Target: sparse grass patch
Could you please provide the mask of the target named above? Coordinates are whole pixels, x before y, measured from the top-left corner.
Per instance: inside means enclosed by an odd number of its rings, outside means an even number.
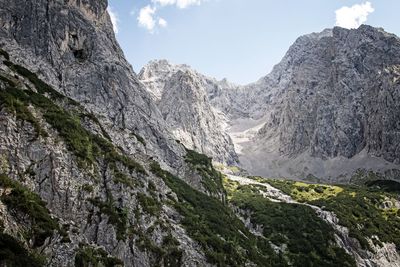
[[[12,189],[10,193],[1,195],[1,201],[6,205],[10,212],[14,213],[18,219],[18,214],[22,213],[28,216],[31,222],[31,228],[28,234],[28,237],[33,239],[34,246],[40,246],[44,244],[45,239],[53,235],[54,230],[60,231],[60,229],[57,221],[51,217],[49,212],[44,203],[38,195],[32,192],[17,182],[4,175],[0,175],[0,187]]]
[[[44,129],[41,126],[39,122],[33,115],[25,103],[19,99],[19,95],[18,89],[9,88],[6,90],[0,90],[0,100],[2,104],[6,107],[9,112],[15,113],[17,120],[25,121],[31,124],[35,130],[36,137],[41,136],[47,137],[48,135]]]
[[[204,155],[192,150],[187,149],[187,154],[185,160],[188,163],[193,166],[193,167],[202,177],[202,183],[207,191],[212,194],[221,194],[225,195],[225,191],[223,187],[222,180],[222,174],[216,170],[214,168],[212,164],[212,159]]]
[[[300,202],[315,201],[313,200],[324,199],[334,197],[345,189],[339,186],[319,184],[312,184],[301,182],[297,182],[285,180],[267,180],[263,179],[262,181],[270,184],[280,189],[287,194],[291,195],[294,199]]]
[[[81,246],[77,252],[75,256],[75,266],[78,267],[87,267],[91,266],[96,267],[104,266],[105,267],[111,267],[124,266],[124,263],[120,260],[114,257],[109,256],[107,252],[104,250],[100,248],[94,248],[90,246]]]
[[[153,198],[155,197],[148,196],[142,193],[138,193],[137,198],[139,203],[143,210],[143,211],[152,216],[158,216],[160,213],[162,205],[160,202],[155,199]]]
[[[127,227],[128,219],[128,215],[126,210],[122,208],[116,207],[112,202],[112,200],[108,200],[107,202],[104,202],[97,198],[93,199],[89,199],[89,200],[94,206],[98,207],[101,213],[107,215],[108,217],[108,222],[113,225],[115,226],[116,230],[117,239],[120,240],[125,240],[126,236]]]

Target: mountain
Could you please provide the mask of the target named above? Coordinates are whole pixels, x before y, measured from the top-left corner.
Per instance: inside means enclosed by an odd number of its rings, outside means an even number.
[[[139,74],[139,78],[151,94],[157,103],[163,117],[176,139],[190,149],[198,151],[211,157],[216,161],[229,165],[233,165],[237,164],[238,159],[232,142],[229,135],[224,130],[225,118],[215,109],[211,106],[208,94],[208,87],[216,87],[217,81],[208,78],[194,71],[186,65],[174,65],[165,60],[151,62],[143,68]]]
[[[174,125],[176,138],[192,149],[196,149],[217,159],[238,153],[241,166],[251,174],[269,177],[348,182],[363,173],[372,173],[396,180],[400,171],[400,157],[398,144],[399,122],[398,68],[400,59],[398,55],[400,44],[398,37],[383,30],[364,25],[357,29],[349,30],[337,27],[300,37],[290,48],[280,63],[273,68],[272,72],[254,83],[242,86],[232,84],[225,80],[219,81],[196,72],[186,65],[174,65],[164,61],[154,61],[144,68],[139,75],[141,80],[161,108],[164,118],[168,117],[168,125]],[[183,95],[179,93],[180,88],[185,88],[175,77],[177,72],[191,76],[198,82],[194,87],[202,95],[193,101],[182,99]],[[190,112],[182,112],[170,111],[176,100],[188,103],[197,103]],[[221,136],[225,140],[229,140],[228,134],[234,143],[234,150],[230,143],[221,151],[221,144],[226,142],[217,141],[216,137]],[[210,127],[199,124],[200,120],[209,120],[217,122]],[[197,120],[187,120],[187,114]],[[178,91],[174,97],[171,87]],[[205,91],[209,99],[203,98]],[[224,162],[233,163],[232,159]]]
[[[230,107],[224,100],[247,104],[234,96],[244,89],[226,82],[206,78],[188,69],[178,71],[165,80],[165,88],[158,95],[169,108],[174,100],[194,116],[184,118],[177,108],[168,111],[139,76],[132,71],[115,39],[105,0],[0,0],[0,266],[257,266],[397,266],[400,261],[398,182],[381,179],[371,181],[365,186],[338,186],[236,176],[218,172],[209,156],[190,149],[176,140],[172,127],[193,126],[192,121],[205,128],[204,134],[215,134],[210,127],[221,120],[248,119],[250,113],[241,111],[243,106]],[[217,154],[224,155],[228,144],[217,139],[219,143],[206,143],[224,146]]]
[[[379,29],[364,25],[354,30],[338,28],[300,37],[289,50],[281,62],[270,73],[256,83],[245,87],[246,97],[238,95],[238,99],[248,99],[246,105],[251,119],[262,119],[250,142],[241,145],[246,147],[241,156],[241,161],[246,168],[254,174],[276,177],[298,177],[305,178],[309,175],[327,180],[335,180],[339,177],[345,177],[347,181],[358,169],[381,172],[393,177],[397,177],[400,165],[399,134],[400,116],[398,107],[400,103],[399,86],[399,63],[400,39]]]
[[[176,202],[184,196],[171,190],[176,183],[183,183],[179,188],[185,188],[207,199],[224,199],[224,191],[219,185],[220,175],[211,169],[207,156],[195,169],[196,155],[184,148],[170,133],[160,111],[126,61],[114,35],[105,0],[63,1],[18,1],[0,0],[0,41],[1,47],[0,80],[0,181],[0,230],[0,266],[85,266],[100,265],[152,266],[159,263],[165,265],[181,262],[188,266],[208,266],[207,259],[196,241],[189,237],[180,221],[177,208],[163,205],[164,201]],[[206,178],[199,165],[208,170]],[[170,186],[166,185],[166,172]]]

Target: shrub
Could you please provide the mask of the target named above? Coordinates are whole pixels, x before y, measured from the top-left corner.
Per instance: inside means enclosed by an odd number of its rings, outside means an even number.
[[[272,202],[260,194],[258,187],[249,185],[245,186],[238,186],[236,189],[229,192],[230,203],[242,210],[250,212],[250,219],[252,224],[262,226],[263,236],[278,246],[287,245],[287,249],[284,254],[294,266],[355,266],[354,260],[342,249],[337,246],[335,242],[334,231],[332,227],[324,221],[318,217],[313,209],[304,205]],[[304,263],[304,259],[307,259]]]
[[[183,181],[166,171],[162,170],[158,163],[152,162],[150,166],[152,173],[164,179],[165,182],[177,196],[179,200],[174,202],[174,206],[183,217],[181,224],[185,227],[188,234],[201,245],[210,263],[216,264],[218,266],[244,266],[250,260],[260,266],[284,266],[285,261],[277,257],[269,245],[268,242],[251,234],[243,224],[228,207],[215,198],[206,195],[193,189]]]
[[[378,189],[373,186],[380,183],[369,182],[372,188],[357,186],[324,186],[336,189],[335,194],[331,194],[326,198],[311,199],[301,198],[305,202],[318,206],[335,213],[339,220],[339,224],[348,228],[350,236],[357,239],[363,249],[371,249],[366,237],[371,238],[374,236],[378,236],[381,242],[395,243],[397,248],[400,249],[400,217],[395,213],[388,213],[380,208],[380,204],[387,198],[398,198],[396,194],[389,192],[385,192],[386,189]],[[299,196],[294,194],[296,187],[295,183],[288,181],[267,180],[270,183],[298,200]],[[375,239],[371,239],[378,244]],[[389,184],[385,182],[383,184]]]
[[[38,195],[28,190],[17,182],[12,180],[4,175],[0,175],[0,186],[4,188],[11,188],[11,194],[2,194],[1,200],[11,212],[22,213],[28,215],[31,222],[30,236],[33,238],[34,246],[42,246],[46,238],[52,236],[54,230],[60,230],[59,226],[56,220],[51,217],[49,212],[45,205]]]
[[[108,216],[108,222],[113,225],[115,226],[116,230],[117,239],[120,240],[125,240],[128,220],[128,215],[126,210],[118,207],[114,206],[111,199],[105,202],[103,202],[97,198],[93,199],[89,199],[89,200],[92,204],[100,209],[100,212]]]
[[[81,246],[77,252],[75,256],[75,266],[78,267],[83,267],[94,266],[92,267],[102,266],[109,267],[122,266],[124,265],[122,261],[114,257],[109,256],[107,252],[104,250],[100,248],[94,248],[90,246]]]
[[[92,185],[88,184],[84,184],[82,187],[82,191],[83,190],[90,193],[93,192],[94,189]]]
[[[41,127],[39,122],[33,115],[29,110],[27,106],[24,102],[20,100],[18,92],[14,89],[10,88],[4,91],[0,90],[0,101],[5,105],[9,112],[15,113],[17,120],[20,120],[28,122],[35,128],[36,137],[41,136],[47,137],[48,135],[42,127]]]
[[[13,266],[36,267],[40,267],[45,265],[45,259],[34,254],[29,252],[20,241],[9,235],[4,233],[0,233],[0,266]]]
[[[155,216],[159,215],[159,214],[161,210],[161,203],[156,200],[152,197],[146,195],[142,193],[138,193],[137,197],[138,201],[144,212],[148,213],[150,215]]]
[[[226,193],[223,186],[222,181],[222,174],[216,170],[214,168],[212,164],[212,159],[204,155],[192,150],[187,150],[187,154],[185,158],[185,161],[193,166],[194,170],[196,170],[202,177],[202,183],[205,188],[209,193],[214,194],[221,194],[225,195]]]

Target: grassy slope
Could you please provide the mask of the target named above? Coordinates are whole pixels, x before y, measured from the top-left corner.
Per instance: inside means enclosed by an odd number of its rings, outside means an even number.
[[[350,236],[357,238],[364,249],[371,249],[365,237],[372,238],[375,244],[380,245],[379,241],[371,237],[378,236],[381,242],[391,242],[395,243],[399,251],[400,247],[400,213],[398,208],[394,206],[385,210],[382,205],[385,201],[393,203],[399,198],[398,194],[389,192],[379,189],[360,186],[346,186],[342,185],[338,186],[317,185],[309,184],[299,184],[295,182],[274,180],[267,180],[267,182],[288,194],[298,201],[312,204],[333,212],[338,216],[340,224],[346,227],[350,230]]]

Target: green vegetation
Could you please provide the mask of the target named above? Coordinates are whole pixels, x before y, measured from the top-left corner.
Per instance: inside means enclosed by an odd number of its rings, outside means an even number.
[[[370,171],[363,169],[359,169],[351,178],[349,183],[361,185],[365,185],[367,182],[379,180],[384,180],[384,176],[382,174],[374,172],[375,171]]]
[[[260,192],[264,187],[246,185],[242,186],[234,182],[230,182],[227,186],[229,202],[244,211],[250,211],[250,219],[252,224],[262,226],[262,235],[275,245],[282,248],[282,257],[284,258],[294,266],[355,266],[354,260],[341,248],[336,245],[333,228],[318,217],[313,209],[307,206],[303,205],[273,202],[261,195]]]
[[[88,113],[84,112],[79,114],[82,119],[87,118],[93,122],[98,125],[101,131],[103,136],[109,141],[111,141],[111,138],[98,119],[93,113]]]
[[[163,239],[162,247],[164,251],[163,256],[164,262],[164,266],[181,266],[182,264],[182,251],[178,248],[179,246],[179,242],[170,234],[166,235]]]
[[[75,114],[64,109],[55,103],[52,99],[48,98],[43,94],[48,94],[55,99],[67,99],[38,78],[35,74],[24,68],[8,61],[8,66],[31,81],[36,87],[38,93],[28,90],[24,90],[10,86],[5,90],[0,91],[0,101],[5,104],[7,108],[15,112],[18,119],[30,122],[34,127],[38,135],[48,136],[40,126],[39,122],[31,113],[27,107],[31,104],[42,112],[45,120],[55,129],[64,140],[69,150],[74,153],[78,159],[81,166],[90,165],[94,163],[97,158],[103,156],[106,162],[116,165],[117,161],[121,163],[131,171],[135,171],[142,174],[146,173],[143,167],[132,159],[117,152],[114,146],[107,140],[97,135],[91,133],[83,127],[80,119],[83,114]],[[93,119],[94,115],[86,114],[86,116]],[[103,128],[103,134],[109,138]],[[77,105],[73,100],[67,100]],[[100,124],[96,118],[96,122]]]
[[[34,85],[37,90],[39,94],[47,94],[51,97],[55,99],[66,99],[71,104],[77,105],[79,104],[75,101],[71,99],[64,96],[47,84],[38,78],[36,74],[21,66],[17,64],[15,64],[9,61],[5,61],[4,63],[11,69],[13,70],[22,76],[26,78]]]
[[[8,173],[10,165],[9,167],[8,157],[7,156],[3,154],[4,155],[0,155],[0,174],[3,173]]]
[[[205,188],[209,193],[214,194],[225,194],[226,193],[223,187],[222,180],[222,174],[216,170],[214,168],[212,164],[212,159],[204,155],[192,150],[187,149],[187,153],[185,161],[193,166],[196,171],[203,177],[202,182]]]
[[[366,182],[366,186],[370,187],[372,189],[380,190],[392,193],[396,193],[399,194],[400,192],[400,183],[396,181],[390,180],[376,180],[372,181]]]
[[[107,215],[108,217],[108,222],[114,226],[116,230],[117,239],[120,240],[125,240],[126,236],[127,229],[128,217],[127,210],[114,206],[113,201],[110,199],[105,202],[104,202],[97,198],[93,199],[89,199],[89,200],[94,206],[98,207],[101,213]]]
[[[104,250],[100,248],[94,248],[90,246],[81,246],[75,256],[75,266],[78,267],[100,267],[104,266],[105,267],[109,267],[124,266],[124,263],[120,260],[114,257],[109,256],[107,252]]]
[[[28,238],[33,240],[33,246],[42,246],[46,238],[52,236],[54,230],[60,230],[59,226],[56,220],[51,217],[49,212],[44,203],[37,194],[32,192],[15,181],[4,175],[0,175],[0,187],[11,189],[10,194],[1,194],[1,200],[7,207],[10,212],[14,212],[17,219],[22,214],[27,215],[31,222],[30,229],[28,233]]]
[[[94,189],[92,185],[88,184],[84,184],[82,187],[82,191],[83,190],[89,193],[93,192]]]
[[[137,196],[138,201],[143,210],[143,211],[152,216],[156,216],[160,214],[161,208],[161,203],[152,197],[146,195],[142,193],[138,193]]]
[[[20,100],[18,96],[16,96],[17,90],[10,91],[12,90],[6,90],[4,91],[0,90],[0,100],[6,107],[8,111],[16,114],[16,119],[28,122],[35,128],[36,137],[41,136],[47,137],[49,135],[45,131],[41,126],[39,122],[33,115],[30,111],[26,104]]]
[[[145,251],[152,254],[154,256],[152,266],[170,266],[172,267],[177,266],[181,266],[182,260],[182,252],[179,248],[179,243],[170,233],[162,238],[163,240],[161,246],[159,246],[147,236],[153,231],[151,229],[147,230],[147,235],[144,234],[143,231],[140,231],[134,228],[131,228],[131,233],[136,236],[136,244],[141,251]]]
[[[0,262],[0,266],[6,266],[15,267],[19,266],[30,267],[38,267],[45,266],[46,260],[42,257],[30,252],[26,249],[22,243],[13,237],[5,233],[0,233]],[[0,232],[4,230],[0,229]]]
[[[365,237],[369,237],[378,236],[381,242],[391,242],[395,243],[398,250],[400,250],[400,218],[397,213],[390,213],[386,212],[379,207],[386,197],[379,192],[374,192],[359,188],[355,189],[347,188],[345,191],[337,195],[337,197],[327,200],[321,200],[310,202],[331,211],[332,211],[339,217],[340,224],[350,229],[350,236],[357,238],[363,248],[369,248],[369,245]]]
[[[175,208],[184,217],[181,222],[189,235],[201,245],[209,261],[218,266],[244,266],[250,260],[259,266],[286,266],[286,262],[275,254],[271,248],[267,240],[252,235],[243,224],[228,207],[217,199],[206,195],[193,189],[187,184],[178,178],[166,171],[162,170],[158,163],[154,162],[150,166],[153,173],[164,179],[165,183],[175,192],[179,200],[173,203]]]
[[[116,166],[117,165],[110,165],[112,166],[111,168],[113,169],[114,177],[113,181],[116,183],[122,184],[132,189],[134,189],[137,184],[138,184],[137,181],[133,180],[132,178],[125,174],[120,171],[119,170]]]
[[[17,83],[14,78],[10,77],[3,73],[1,73],[0,76],[0,80],[9,85],[13,87],[17,86]]]
[[[267,181],[272,185],[282,189],[286,194],[293,195],[296,200],[300,202],[311,201],[322,199],[327,199],[331,197],[337,196],[339,193],[343,191],[342,187],[332,185],[316,184],[310,184],[301,182],[287,181],[271,180]],[[260,179],[258,180],[262,182],[264,180]]]
[[[394,199],[398,199],[398,195],[391,194],[375,188],[371,188],[356,186],[339,186],[343,189],[336,194],[325,198],[313,199],[299,198],[299,194],[294,194],[299,189],[296,183],[288,181],[268,180],[269,183],[291,195],[294,199],[312,204],[333,212],[338,216],[340,224],[348,228],[350,232],[350,236],[358,239],[363,249],[371,249],[366,237],[371,238],[375,244],[380,245],[380,242],[392,242],[396,244],[398,251],[400,248],[400,218],[397,208],[387,209],[382,208],[382,203],[386,201],[390,202]],[[372,237],[374,236],[379,237],[379,241]]]

